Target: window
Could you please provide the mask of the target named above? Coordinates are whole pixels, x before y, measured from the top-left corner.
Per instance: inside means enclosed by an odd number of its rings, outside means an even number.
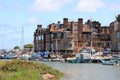
[[[102,31],[104,34],[105,30],[106,29],[101,29],[101,33]]]
[[[105,36],[104,35],[100,35],[100,39],[103,40],[105,39]]]
[[[120,38],[120,32],[117,32],[117,38]]]
[[[53,39],[54,37],[54,39],[57,38],[57,33],[54,33]]]
[[[110,42],[106,42],[106,46],[110,46]]]
[[[51,39],[53,39],[54,35],[52,33],[51,35]]]
[[[78,30],[78,26],[74,26],[74,31],[77,31]]]
[[[120,50],[120,43],[117,43],[117,49]]]
[[[57,38],[60,38],[61,37],[61,33],[57,33]]]
[[[69,48],[73,47],[72,46],[72,44],[69,44]]]
[[[63,23],[61,26],[60,24],[60,28],[64,28],[64,27]]]
[[[55,28],[60,28],[60,24],[56,24]]]
[[[64,32],[64,38],[68,37],[67,36],[66,32],[65,34]]]
[[[36,38],[37,41],[39,39],[37,35]]]
[[[41,34],[41,40],[45,39],[44,38],[43,34],[42,36]]]
[[[41,40],[41,35],[39,35],[38,38],[38,40]]]
[[[94,28],[92,28],[93,30],[93,32],[98,32],[98,29]]]

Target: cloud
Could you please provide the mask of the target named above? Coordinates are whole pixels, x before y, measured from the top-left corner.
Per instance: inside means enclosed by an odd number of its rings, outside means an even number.
[[[32,17],[28,19],[28,23],[33,24],[35,24],[37,22],[37,18],[36,17]]]
[[[115,11],[120,10],[120,4],[113,4],[110,8],[111,11]]]
[[[44,12],[52,11],[56,11],[60,9],[62,7],[64,7],[62,6],[72,1],[70,0],[36,0],[32,6],[31,5],[30,10],[35,11],[46,11]]]
[[[104,2],[101,0],[79,0],[78,4],[75,8],[75,11],[80,12],[93,12],[98,11],[96,10],[105,6]]]

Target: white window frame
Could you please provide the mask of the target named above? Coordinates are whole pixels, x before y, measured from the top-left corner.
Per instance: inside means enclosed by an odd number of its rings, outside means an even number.
[[[78,26],[74,26],[74,31],[77,31],[78,30]]]
[[[120,43],[117,43],[117,50],[120,50]]]
[[[120,38],[120,32],[117,32],[117,38]]]

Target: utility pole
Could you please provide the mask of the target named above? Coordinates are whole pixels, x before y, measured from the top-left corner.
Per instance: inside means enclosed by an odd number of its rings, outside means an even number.
[[[21,42],[21,48],[23,51],[24,47],[24,27],[22,25],[22,31]]]

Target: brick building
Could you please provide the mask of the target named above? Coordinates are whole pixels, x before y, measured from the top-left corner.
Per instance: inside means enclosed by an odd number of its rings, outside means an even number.
[[[69,18],[64,18],[63,21],[63,23],[60,23],[58,20],[58,23],[55,23],[49,24],[47,28],[42,28],[42,25],[37,25],[37,28],[35,32],[34,33],[34,47],[36,52],[49,50],[50,51],[63,52],[63,53],[67,52],[71,53],[77,51],[78,51],[82,48],[84,47],[88,47],[92,46],[93,47],[97,50],[99,50],[100,46],[101,48],[101,49],[105,47],[110,47],[110,28],[106,26],[101,26],[101,24],[100,23],[96,21],[92,21],[88,20],[84,25],[83,23],[83,19],[81,18],[79,18],[77,22],[72,22],[74,21],[69,22],[68,19]]]
[[[114,22],[110,23],[110,27],[111,35],[111,49],[113,52],[116,51],[114,52],[118,51],[116,52],[120,51],[120,16],[119,14],[116,18],[116,20]]]

